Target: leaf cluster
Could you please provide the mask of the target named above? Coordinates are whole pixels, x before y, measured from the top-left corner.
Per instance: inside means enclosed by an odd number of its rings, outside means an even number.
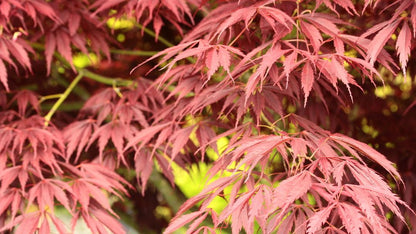
[[[394,163],[370,146],[352,137],[351,123],[346,117],[356,99],[360,103],[362,93],[383,82],[383,72],[395,76],[408,74],[416,29],[416,4],[413,0],[375,1],[328,0],[310,1],[287,0],[283,1],[266,0],[212,1],[188,0],[106,0],[84,1],[5,0],[0,3],[0,80],[4,88],[0,93],[0,231],[13,230],[17,233],[50,233],[53,228],[60,233],[74,232],[77,223],[83,219],[92,233],[126,233],[118,215],[110,203],[115,200],[122,203],[138,191],[143,195],[155,185],[154,174],[162,174],[171,186],[175,186],[175,167],[187,171],[196,161],[209,164],[206,184],[201,192],[183,203],[164,231],[169,234],[185,226],[188,233],[244,232],[283,233],[398,233],[416,225],[410,195],[400,199],[393,184],[409,183],[398,171]],[[113,36],[120,32],[106,27],[106,21],[116,18],[127,18],[133,22],[134,27],[122,32],[130,41],[115,40]],[[97,67],[81,68],[74,65],[73,58],[76,53],[94,53],[101,61]],[[31,78],[37,76],[35,91],[29,91],[20,78],[22,73]],[[82,102],[80,108],[57,112],[62,103],[73,101]],[[55,213],[58,208],[66,210],[72,217],[71,224],[65,224]],[[65,88],[64,92],[51,95],[48,82],[60,82]],[[227,204],[221,211],[212,207],[216,199],[223,199]],[[54,97],[58,99],[46,114],[45,104]],[[218,149],[217,142],[224,137],[228,141],[224,149]],[[128,71],[133,79],[120,78],[119,70]],[[169,204],[171,194],[161,192],[164,188],[156,188]],[[148,55],[152,54],[147,60],[133,55]],[[126,51],[115,49],[122,47],[140,51]],[[155,43],[146,41],[150,35]]]

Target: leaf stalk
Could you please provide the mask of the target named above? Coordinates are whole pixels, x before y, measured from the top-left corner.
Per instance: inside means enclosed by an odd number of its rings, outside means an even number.
[[[52,117],[59,107],[65,100],[69,95],[74,88],[75,88],[78,83],[82,78],[84,76],[84,72],[81,70],[79,73],[64,92],[52,107],[51,109],[44,118],[45,118],[45,127],[48,126],[50,121]]]

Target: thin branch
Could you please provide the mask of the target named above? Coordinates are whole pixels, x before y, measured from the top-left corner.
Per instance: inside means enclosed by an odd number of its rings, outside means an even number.
[[[75,67],[76,71],[78,71],[78,73],[83,73],[85,77],[89,78],[98,82],[109,85],[124,86],[129,86],[133,84],[133,81],[124,79],[122,78],[114,78],[102,76],[92,72],[86,69],[80,68]],[[129,53],[133,54],[134,53],[142,53],[149,52],[146,56],[152,55],[156,52],[150,51],[129,51],[115,50],[117,51],[115,52],[128,54]],[[71,67],[67,60],[66,59],[62,57],[59,53],[55,52],[54,56],[66,66]],[[31,44],[34,48],[38,49],[43,50],[45,49],[43,45],[39,43],[33,43]]]
[[[83,71],[80,71],[79,73],[60,97],[52,107],[51,109],[44,118],[45,118],[45,126],[49,126],[48,125],[52,117],[59,107],[65,100],[69,95],[74,88],[82,78],[84,75]]]
[[[134,82],[134,81],[121,78],[115,78],[103,76],[90,71],[86,69],[79,69],[79,72],[83,72],[84,76],[88,78],[96,81],[103,84],[114,86],[130,86],[135,83]]]
[[[128,55],[145,56],[152,56],[158,53],[158,51],[151,51],[133,50],[125,50],[115,49],[111,49],[110,52],[115,54]]]
[[[48,100],[53,99],[57,99],[61,97],[63,95],[61,94],[51,94],[53,95],[42,96],[39,101],[40,103],[45,101]]]
[[[57,69],[52,69],[51,72],[52,81],[56,82],[58,85],[66,89],[68,87],[69,83],[67,79],[63,78],[59,72],[58,73]],[[83,100],[87,100],[90,96],[90,94],[83,86],[79,84],[74,88],[72,92],[77,95]]]
[[[83,101],[67,101],[63,103],[62,103],[59,108],[60,111],[68,112],[73,111],[78,111],[84,106],[85,102]],[[41,110],[43,111],[47,111],[51,110],[54,104],[55,103],[43,103],[41,106]]]

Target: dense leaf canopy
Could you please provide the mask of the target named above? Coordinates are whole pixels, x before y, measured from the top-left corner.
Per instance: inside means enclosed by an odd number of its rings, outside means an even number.
[[[279,0],[140,0],[22,0],[2,0],[0,7],[0,232],[31,233],[76,233],[82,224],[93,233],[127,233],[127,228],[146,233],[241,233],[400,233],[413,231],[416,225],[415,208],[416,185],[414,140],[416,135],[415,63],[416,5],[415,0]]]

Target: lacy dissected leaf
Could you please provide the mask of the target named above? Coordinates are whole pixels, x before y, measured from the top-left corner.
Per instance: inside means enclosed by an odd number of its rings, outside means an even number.
[[[331,205],[315,213],[309,220],[308,226],[307,233],[315,233],[320,230],[322,229],[322,225],[326,222],[328,218],[331,213],[334,206],[334,204]]]
[[[399,144],[389,149],[397,166],[365,143],[340,134],[331,134],[329,129],[343,132],[378,145],[380,150],[386,150],[385,137],[370,139],[361,130],[352,126],[380,105],[370,105],[363,113],[364,102],[353,86],[359,87],[368,95],[373,94],[364,81],[367,76],[374,85],[377,78],[395,76],[400,64],[403,72],[415,73],[410,65],[416,21],[416,5],[414,0],[379,1],[323,0],[314,1],[228,0],[211,1],[203,0],[108,0],[84,1],[5,0],[0,2],[0,81],[6,90],[33,88],[40,94],[26,91],[20,92],[8,103],[9,93],[0,91],[0,230],[21,233],[49,233],[56,228],[59,233],[68,233],[64,224],[53,214],[54,208],[63,207],[72,215],[72,233],[79,219],[83,219],[92,233],[126,233],[110,204],[115,198],[121,211],[127,207],[123,200],[129,181],[136,181],[144,194],[153,170],[157,167],[173,187],[176,175],[172,163],[186,169],[193,162],[202,161],[210,167],[207,183],[199,194],[184,203],[165,231],[170,233],[185,225],[188,233],[244,232],[249,233],[401,233],[407,221],[413,227],[414,219],[408,206],[393,193],[391,180],[402,181],[397,168],[404,169],[410,191],[403,192],[406,201],[412,202],[414,183],[410,165],[398,165],[409,156],[408,150],[401,159],[393,156],[405,150]],[[121,78],[133,59],[143,60],[132,55],[145,50],[160,50],[141,64],[154,62],[137,70],[141,77],[130,87],[118,87],[120,79],[115,79],[113,86],[97,92],[105,84],[92,77],[77,84],[69,97],[71,101],[95,92],[86,102],[76,120],[73,111],[54,114],[56,126],[45,126],[45,119],[40,116],[49,104],[37,101],[40,95],[47,100],[56,79],[43,81],[45,74],[63,82],[70,73],[60,71],[72,64],[72,58],[77,52],[103,54],[117,62],[100,61],[93,69],[98,73]],[[126,17],[132,28],[107,30],[106,21]],[[156,188],[160,205],[166,200],[163,188]],[[347,91],[359,101],[350,106],[343,99],[348,97]],[[378,103],[389,102],[398,95],[396,91],[389,99],[379,98]],[[37,67],[44,59],[46,63],[46,71]],[[139,29],[145,37],[135,41]],[[217,200],[227,204],[218,210]],[[161,50],[166,45],[174,44],[182,39],[177,45]],[[130,174],[130,169],[135,169],[136,180]],[[362,88],[356,83],[361,77],[363,82]],[[408,90],[402,89],[403,101]],[[36,79],[22,80],[23,75]],[[163,43],[152,44],[153,38]],[[390,173],[385,178],[382,169]]]
[[[11,104],[15,100],[18,106],[18,111],[21,116],[26,116],[27,108],[30,103],[30,107],[34,109],[38,114],[39,112],[39,101],[37,96],[34,92],[27,90],[22,90],[17,93],[10,101]]]
[[[189,104],[185,110],[193,114],[195,114],[204,110],[204,108],[215,103],[228,96],[238,91],[238,87],[225,88],[220,90],[219,91],[217,86],[209,86],[204,89],[197,95],[195,97]],[[186,113],[181,113],[182,115]]]
[[[363,229],[364,223],[360,221],[364,218],[360,212],[361,211],[354,206],[353,206],[347,203],[339,203],[338,206],[338,213],[348,233],[359,233]]]
[[[117,153],[117,164],[121,160],[125,166],[127,163],[123,155],[126,141],[132,139],[138,132],[140,128],[149,127],[148,118],[152,110],[149,108],[159,108],[161,100],[158,96],[153,97],[149,94],[147,98],[144,94],[139,93],[141,89],[146,93],[146,87],[142,85],[135,90],[123,90],[124,94],[123,97],[118,97],[113,89],[105,89],[91,97],[85,104],[81,112],[84,115],[94,116],[96,120],[91,118],[76,122],[66,127],[64,132],[68,146],[67,150],[69,157],[77,148],[77,154],[76,159],[77,161],[83,149],[87,150],[93,145],[97,145],[99,152],[99,160],[103,162],[103,155],[105,150],[110,150],[114,147]]]
[[[340,134],[335,134],[330,137],[332,138],[338,142],[347,144],[348,145],[370,159],[376,162],[380,165],[392,175],[396,178],[400,178],[400,176],[396,169],[392,164],[392,162],[388,161],[385,156],[381,154],[375,150],[370,146],[366,144]]]
[[[362,211],[367,217],[370,223],[375,226],[380,225],[379,217],[376,212],[376,210],[374,196],[370,191],[362,190],[361,191],[360,186],[348,186],[346,190],[347,191],[351,193],[351,195],[356,194],[353,196],[351,196],[359,206]]]
[[[142,189],[142,193],[143,195],[146,188],[146,185],[151,174],[153,170],[153,158],[151,152],[148,151],[150,150],[142,149],[141,150],[137,150],[135,154],[135,168],[137,180],[139,182]]]
[[[51,208],[56,206],[55,199],[62,205],[71,213],[72,210],[69,204],[69,198],[67,194],[72,192],[71,187],[66,183],[62,181],[54,179],[46,179],[41,181],[35,185],[29,190],[28,197],[28,203],[27,207],[30,207],[34,202],[36,200],[37,207],[42,211],[50,208],[53,214],[53,210]]]
[[[304,195],[308,191],[312,185],[312,178],[308,172],[304,172],[288,178],[280,183],[278,187],[274,191],[274,199],[273,203],[278,207],[283,207],[288,204],[293,203],[297,199]],[[293,188],[293,184],[300,185]]]
[[[66,158],[64,150],[63,138],[60,131],[59,131],[53,127],[44,128],[44,118],[35,115],[33,116],[12,122],[0,131],[0,135],[11,137],[0,142],[0,152],[9,152],[4,156],[9,158],[14,164],[22,165],[25,170],[30,166],[33,167],[41,175],[42,165],[48,165],[54,174],[59,174],[61,170],[57,162]]]
[[[297,216],[295,220],[294,221],[294,227],[296,227],[295,232],[299,232],[306,233],[307,227],[307,218],[312,216],[313,212],[309,207],[305,206],[295,210],[297,211]]]
[[[83,209],[87,210],[90,205],[90,202],[91,198],[95,200],[100,206],[107,210],[111,211],[111,208],[109,204],[108,198],[101,192],[100,188],[95,185],[90,181],[83,179],[79,179],[74,181],[71,187],[73,191],[75,197],[80,204],[82,208]]]
[[[270,49],[262,56],[262,60],[259,67],[258,68],[255,73],[252,74],[247,83],[246,88],[247,95],[246,98],[248,98],[248,95],[252,94],[255,90],[258,83],[261,85],[267,76],[272,67],[275,66],[276,61],[280,60],[280,58],[286,51],[282,49],[280,44],[274,44],[271,49]],[[289,55],[287,59],[288,61],[291,57]],[[260,80],[259,82],[258,78],[259,76]]]
[[[56,47],[57,50],[73,67],[72,62],[72,51],[70,45],[71,47],[71,40],[70,36],[66,31],[62,30],[58,30],[53,33],[55,33]]]
[[[221,35],[225,30],[230,28],[230,27],[238,22],[243,21],[244,21],[246,29],[248,26],[248,22],[252,19],[256,12],[256,8],[255,4],[245,8],[241,8],[234,11],[229,15],[222,15],[225,19],[219,24],[216,32],[213,36],[221,37]]]
[[[304,14],[300,15],[302,18],[307,20],[312,24],[318,29],[324,33],[326,33],[326,34],[334,37],[338,35],[340,31],[336,25],[340,23],[345,23],[344,22],[332,17],[331,16],[322,14],[315,13],[313,14]]]
[[[82,163],[79,167],[83,178],[88,179],[93,179],[88,181],[92,182],[91,183],[96,185],[118,196],[117,190],[118,191],[124,194],[127,194],[127,190],[125,189],[123,185],[129,185],[129,183],[122,177],[116,173],[101,165],[93,163]]]
[[[147,113],[150,112],[150,109],[141,103],[136,101],[130,102],[131,101],[120,100],[116,105],[114,108],[114,112],[112,113],[113,117],[113,121],[117,118],[124,124],[129,125],[133,125],[131,124],[138,123],[141,127],[145,128],[149,126],[148,120],[145,114],[149,114]]]
[[[12,220],[6,225],[0,229],[0,231],[11,230],[14,228],[13,233],[35,233],[37,232],[42,233],[51,233],[51,222],[55,227],[59,234],[67,233],[68,231],[63,222],[57,217],[52,213],[48,211],[42,211],[38,210],[40,211],[28,212],[18,216]]]
[[[313,69],[310,63],[308,62],[306,62],[302,70],[301,81],[302,79],[302,88],[305,94],[305,98],[304,105],[306,106],[308,95],[309,97],[310,92],[312,89],[315,78]]]
[[[25,199],[19,191],[18,189],[8,189],[7,191],[3,192],[0,193],[0,198],[2,202],[0,204],[0,215],[4,215],[5,213],[9,211],[11,220],[15,219],[19,210],[22,205],[22,203]]]
[[[168,78],[167,75],[178,61],[185,59],[191,59],[196,56],[198,56],[198,60],[194,67],[200,68],[200,66],[208,66],[208,75],[207,80],[209,80],[213,74],[217,71],[220,66],[230,75],[231,55],[232,54],[242,57],[245,55],[239,49],[231,46],[221,45],[210,45],[209,41],[203,40],[199,40],[194,42],[176,46],[178,50],[174,50],[171,48],[167,49],[161,52],[149,59],[149,60],[157,57],[163,54],[166,54],[158,65],[158,66],[165,61],[175,55],[172,53],[179,53],[164,67],[167,67],[166,71],[162,77],[160,81],[161,82],[165,81]],[[180,51],[187,47],[189,47],[182,51]],[[198,45],[194,48],[192,47]]]
[[[79,121],[72,123],[65,128],[63,135],[64,135],[64,139],[67,144],[66,151],[68,158],[76,151],[77,151],[75,162],[79,159],[80,156],[90,139],[92,134],[96,129],[97,127],[94,120],[89,119],[85,120]]]
[[[275,7],[263,6],[262,6],[257,9],[258,13],[259,14],[264,18],[266,22],[268,22],[275,32],[278,32],[282,26],[286,28],[287,28],[287,32],[293,31],[292,30],[292,26],[296,24],[292,18],[283,11]]]
[[[28,176],[28,171],[26,170],[21,166],[16,166],[14,167],[10,167],[3,170],[0,174],[1,187],[0,188],[0,194],[4,193],[8,190],[12,188],[11,185],[15,180],[17,177],[20,184],[20,188],[24,194],[25,190],[26,192],[26,185],[28,180],[29,174]]]
[[[321,34],[317,28],[313,25],[308,23],[305,21],[300,21],[300,26],[302,30],[302,31],[305,35],[311,42],[313,49],[314,47],[315,52],[319,52],[319,50],[323,42],[323,39]]]
[[[6,65],[4,62],[6,62],[12,66],[16,71],[17,69],[16,62],[26,69],[30,71],[32,70],[31,63],[29,57],[28,52],[33,52],[33,49],[23,40],[19,38],[15,40],[8,39],[5,35],[0,38],[0,51],[3,55],[0,55],[0,80],[8,92],[9,91],[8,78],[8,73]],[[12,60],[11,54],[14,58]]]
[[[175,217],[179,217],[180,216],[186,211],[195,205],[203,200],[205,200],[202,204],[201,208],[205,208],[211,203],[212,199],[216,197],[227,187],[233,184],[237,180],[242,179],[236,174],[233,175],[219,178],[210,183],[206,186],[204,188],[199,194],[187,200],[180,208]],[[220,224],[217,221],[216,224]]]
[[[194,129],[194,126],[189,126],[191,127],[187,127],[180,130],[176,130],[175,134],[172,135],[169,140],[173,145],[171,155],[170,155],[172,159],[174,159],[182,148],[183,148],[188,141],[191,133]]]
[[[207,146],[210,146],[216,153],[218,152],[217,145],[216,143],[211,142],[216,136],[216,135],[215,131],[211,128],[210,129],[209,124],[200,123],[198,127],[195,132],[196,137],[199,143],[201,151],[203,154],[204,155],[206,151],[205,150]]]
[[[366,58],[372,65],[376,61],[377,57],[380,53],[387,42],[391,37],[391,36],[396,30],[400,22],[400,20],[394,20],[389,22],[379,31],[377,33],[371,41],[369,45],[368,46],[368,53],[366,57]]]
[[[206,206],[216,196],[228,186],[233,185],[231,192],[227,192],[228,206],[219,214],[218,219],[214,224],[218,227],[230,218],[232,232],[237,233],[242,229],[250,233],[252,229],[251,224],[255,219],[266,233],[281,229],[302,231],[312,233],[329,228],[339,231],[344,230],[352,233],[360,231],[373,230],[385,231],[392,230],[384,217],[386,208],[395,214],[399,211],[399,206],[406,205],[395,196],[386,182],[363,162],[361,157],[371,153],[368,150],[369,146],[356,146],[356,142],[349,142],[350,146],[334,136],[308,121],[299,119],[299,127],[303,126],[308,130],[302,130],[299,135],[285,136],[266,136],[254,138],[248,135],[234,135],[235,140],[231,140],[226,154],[219,158],[214,165],[210,173],[217,173],[223,168],[232,166],[234,179],[226,178],[217,179],[213,182],[188,204],[183,207],[178,215],[198,202],[202,201],[200,211],[209,212]],[[267,181],[268,175],[265,162],[270,162],[268,158],[277,153],[288,169],[278,177],[279,185],[271,188]],[[301,204],[316,206],[316,211],[305,209],[301,211],[293,210]],[[195,225],[200,225],[200,220],[202,216],[194,216]],[[240,187],[244,180],[248,191],[241,191]],[[337,215],[341,221],[329,218],[331,213]],[[259,184],[255,183],[257,177],[266,180]],[[344,199],[350,199],[350,203],[339,203]],[[309,193],[313,196],[314,203],[310,201]],[[397,213],[398,217],[402,219],[402,215]],[[296,218],[289,217],[296,214]],[[287,179],[282,179],[285,174]],[[356,217],[361,218],[351,220]]]
[[[81,109],[81,113],[85,113],[85,114],[97,116],[96,118],[98,126],[99,125],[101,125],[104,120],[109,117],[112,112],[113,114],[114,107],[114,103],[116,100],[117,95],[115,91],[111,88],[107,88],[105,89],[100,91],[95,94],[87,100],[84,104],[83,108]]]
[[[138,150],[150,142],[152,138],[154,138],[156,134],[160,133],[158,137],[162,137],[162,139],[159,144],[163,143],[167,138],[168,140],[168,132],[165,132],[165,134],[162,134],[164,129],[168,129],[166,128],[172,123],[163,123],[163,124],[151,126],[147,128],[140,131],[131,138],[130,139],[126,147],[127,148],[129,148],[135,146],[139,144]]]
[[[217,71],[220,65],[220,64],[219,60],[218,55],[219,57],[217,49],[211,49],[206,52],[207,56],[205,63],[208,68],[208,73],[207,71],[208,79],[210,79],[211,78],[213,74]]]
[[[45,52],[44,52],[46,60],[47,74],[50,74],[53,57],[55,52],[59,53],[71,66],[75,71],[75,68],[72,60],[73,50],[77,49],[86,54],[92,51],[99,56],[103,53],[108,58],[110,58],[110,53],[108,43],[111,40],[105,32],[100,21],[99,21],[97,17],[93,17],[88,9],[88,4],[84,1],[72,1],[66,4],[65,8],[60,7],[64,4],[60,1],[50,3],[57,17],[54,23],[53,27],[46,27],[44,44],[45,46]]]
[[[335,5],[335,4],[339,6],[345,9],[350,15],[354,15],[354,14],[358,15],[358,14],[352,1],[348,0],[335,0],[331,1],[327,0],[320,0],[316,1],[316,6],[315,10],[322,4],[323,4],[334,12],[337,13],[338,16],[339,14]],[[334,4],[332,2],[336,3]]]
[[[124,233],[124,230],[119,222],[113,216],[118,217],[112,209],[110,203],[110,194],[115,195],[121,198],[120,193],[127,194],[127,190],[122,186],[128,184],[126,180],[114,172],[101,165],[92,163],[84,163],[79,165],[79,171],[76,172],[80,178],[73,179],[71,187],[73,194],[74,200],[80,204],[79,210],[77,214],[73,216],[73,226],[77,221],[79,212],[81,213],[82,217],[92,232],[102,232],[106,233],[106,228],[115,232],[116,233]],[[103,190],[109,192],[103,194]]]
[[[256,8],[262,5],[268,1],[257,1],[256,3],[245,6],[236,2],[231,2],[224,4],[219,5],[218,7],[214,9],[196,26],[194,30],[189,33],[185,35],[184,41],[186,42],[197,39],[205,37],[207,35],[214,39],[222,39],[225,37],[220,37],[225,31],[238,25],[242,22],[245,29],[248,29],[249,23],[255,17],[256,13]]]
[[[250,25],[255,21],[257,16],[261,17],[261,21],[266,22],[267,26],[260,28],[264,31],[266,27],[278,34],[282,37],[291,31],[294,21],[286,12],[282,11],[278,8],[274,7],[272,1],[267,0],[263,1],[250,2],[249,4],[239,4],[239,2],[231,2],[227,4],[223,4],[214,10],[198,25],[196,27],[194,31],[190,33],[185,37],[185,41],[194,40],[198,38],[202,38],[205,34],[218,42],[223,41],[225,44],[230,42],[230,39],[239,39],[239,37],[243,32],[252,30],[251,29]],[[225,34],[231,33],[234,29],[235,30],[241,33],[235,38]]]
[[[97,139],[98,141],[98,146],[100,162],[102,158],[105,147],[109,145],[108,144],[110,139],[117,152],[117,156],[120,161],[120,159],[126,164],[123,154],[126,140],[133,138],[135,129],[128,126],[120,122],[114,121],[116,122],[110,122],[99,127],[96,130],[92,135],[87,146],[88,149]]]
[[[9,89],[7,77],[8,77],[7,73],[7,69],[3,61],[3,60],[0,59],[0,81],[4,86],[7,91],[9,91]]]
[[[283,72],[286,77],[286,83],[285,87],[287,88],[288,86],[290,73],[296,68],[300,65],[300,63],[297,59],[298,55],[297,51],[294,51],[288,55],[287,56],[283,62],[284,71]]]
[[[7,47],[10,52],[19,63],[21,65],[25,68],[27,68],[30,72],[32,69],[31,64],[28,53],[28,49],[31,46],[27,46],[26,42],[20,39],[14,40],[4,40],[3,38],[3,41]]]
[[[397,38],[396,47],[398,55],[399,53],[399,58],[404,76],[406,76],[406,68],[408,60],[411,50],[411,42],[412,36],[411,31],[407,23],[408,22],[403,22],[403,25]]]
[[[179,228],[183,226],[193,220],[205,212],[203,211],[197,211],[195,212],[181,216],[171,221],[173,222],[169,225],[169,227],[163,232],[167,234],[169,233],[172,233]]]
[[[350,35],[341,34],[339,37],[342,38],[345,43],[353,47],[362,57],[366,58],[369,53],[369,46],[372,41],[368,39],[361,37]],[[380,52],[376,58],[376,60],[391,72],[396,75],[395,69],[398,68],[393,59],[390,55],[386,50],[382,48]],[[360,62],[360,64],[366,64],[365,67],[370,70],[374,70],[374,64],[369,63],[366,59],[366,63]],[[353,60],[360,61],[361,59],[354,58],[352,57],[348,57],[349,60]],[[362,68],[360,72],[364,72]],[[378,71],[377,73],[373,73],[378,75]]]
[[[160,169],[162,173],[170,183],[173,187],[174,183],[175,175],[174,175],[171,163],[173,162],[163,154],[155,152],[154,154],[156,161],[160,167]],[[178,156],[177,158],[179,158]]]
[[[49,33],[45,35],[45,55],[47,67],[47,74],[50,74],[51,67],[53,56],[53,54],[57,45],[56,46],[57,42],[55,35],[53,33]]]
[[[0,229],[0,231],[3,231],[11,229],[18,225],[17,229],[16,229],[15,233],[23,234],[24,233],[35,233],[36,231],[42,214],[40,210],[35,212],[27,213],[19,216]]]
[[[53,8],[48,4],[42,1],[34,0],[28,0],[30,1],[25,1],[22,5],[23,9],[26,9],[26,13],[28,13],[36,23],[37,21],[37,14],[39,13],[48,17],[54,20],[55,21],[59,21],[57,14]]]
[[[252,230],[254,224],[250,222],[248,222],[248,215],[247,208],[249,199],[251,198],[253,193],[249,192],[249,193],[245,194],[240,197],[236,203],[239,203],[234,210],[233,214],[231,217],[231,228],[233,233],[239,233],[241,230],[243,228],[247,230]],[[220,215],[219,219],[219,221],[221,217]],[[222,213],[225,214],[225,212]]]
[[[251,172],[258,163],[265,163],[269,160],[268,156],[274,149],[278,148],[278,151],[281,151],[285,142],[289,140],[289,137],[285,136],[264,136],[262,137],[245,139],[239,142],[238,141],[238,146],[235,150],[231,152],[232,156],[232,161],[238,162],[236,167],[238,168],[241,166],[245,165],[249,166],[248,173],[249,175]]]
[[[93,206],[89,208],[88,212],[83,211],[82,214],[82,218],[93,233],[108,233],[107,230],[109,230],[114,233],[118,233],[122,234],[127,232],[126,231],[122,224],[115,218],[107,212],[104,210],[98,207]]]

